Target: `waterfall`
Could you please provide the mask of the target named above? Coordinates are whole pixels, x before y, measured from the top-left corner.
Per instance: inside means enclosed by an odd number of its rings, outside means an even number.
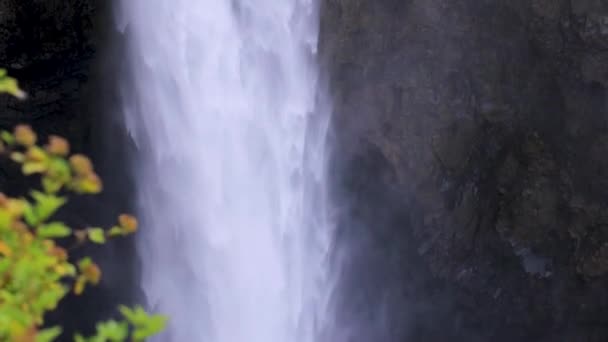
[[[124,117],[128,131],[137,148],[133,160],[137,191],[135,198],[142,227],[138,240],[138,251],[142,264],[142,286],[147,304],[153,310],[170,316],[170,326],[159,341],[250,342],[313,342],[326,321],[330,285],[327,261],[332,226],[327,216],[325,139],[328,123],[328,108],[320,98],[317,64],[318,8],[314,0],[121,0],[116,13],[117,24],[128,42],[128,75],[120,75]]]

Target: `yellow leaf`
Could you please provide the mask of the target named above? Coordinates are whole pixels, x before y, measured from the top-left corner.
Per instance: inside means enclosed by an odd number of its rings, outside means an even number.
[[[13,217],[19,217],[23,214],[25,210],[27,205],[25,201],[18,199],[9,199],[7,202],[6,207],[5,207],[9,214]]]
[[[10,156],[11,160],[12,160],[17,163],[22,163],[25,161],[26,157],[23,153],[19,152],[12,152]]]
[[[47,164],[43,162],[24,162],[22,166],[22,173],[25,175],[29,175],[46,172],[47,168]]]
[[[67,274],[68,272],[68,266],[67,268],[65,264],[59,264],[54,266],[54,270],[58,275],[63,276]]]
[[[91,172],[85,175],[83,175],[74,179],[71,185],[71,187],[75,192],[85,194],[96,194],[102,191],[103,185],[101,180],[96,174]]]
[[[89,240],[93,242],[93,243],[102,244],[106,242],[106,238],[104,230],[101,228],[88,228],[87,231],[89,239]]]
[[[9,257],[12,255],[12,250],[5,242],[1,241],[0,242],[0,254]]]
[[[19,87],[17,80],[11,77],[7,77],[5,73],[4,75],[0,75],[0,93],[7,93],[12,95],[22,100],[27,98],[27,94]]]
[[[86,278],[82,277],[84,276],[79,276],[76,281],[74,285],[74,289],[73,290],[76,295],[81,295],[84,291],[84,290],[86,283]]]
[[[21,234],[22,244],[26,246],[27,248],[34,240],[34,235],[29,232],[25,232]]]
[[[32,146],[30,147],[29,147],[26,153],[26,157],[28,161],[40,162],[45,161],[48,159],[46,152],[44,150],[37,146]]]
[[[93,173],[89,173],[87,177],[81,182],[81,188],[84,192],[89,193],[99,193],[102,189],[102,182],[100,178],[95,174]]]

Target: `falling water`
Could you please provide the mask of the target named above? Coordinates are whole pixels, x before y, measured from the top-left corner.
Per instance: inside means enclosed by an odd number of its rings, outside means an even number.
[[[137,148],[134,166],[137,179],[137,201],[143,228],[137,245],[143,265],[142,285],[149,307],[172,317],[170,327],[160,341],[251,342],[314,342],[323,323],[329,289],[325,260],[329,244],[330,226],[326,217],[324,142],[328,119],[319,94],[316,54],[318,28],[317,5],[311,0],[121,0],[117,15],[119,28],[127,38],[129,75],[123,75],[124,115],[128,130]]]

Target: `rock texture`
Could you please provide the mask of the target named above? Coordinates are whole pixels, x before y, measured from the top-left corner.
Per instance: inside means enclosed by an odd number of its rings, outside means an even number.
[[[343,205],[338,212],[340,246],[334,258],[343,266],[341,294],[337,298],[344,326],[331,341],[608,341],[608,2],[596,0],[323,0],[321,50],[334,98],[334,152],[335,198]],[[57,133],[68,136],[77,151],[96,152],[94,136],[99,137],[99,114],[100,88],[96,86],[93,60],[103,40],[102,0],[0,0],[0,64],[20,79],[31,98],[26,103],[0,97],[0,128],[8,128],[18,122],[32,123],[42,134]],[[106,283],[84,300],[90,312],[69,299],[56,318],[69,323],[68,329],[84,328],[112,311],[116,303],[129,300],[135,266],[112,269],[113,260],[133,260],[131,241],[124,241],[104,253],[92,250],[106,262]],[[115,178],[104,199],[94,202],[81,201],[64,215],[75,224],[87,223],[85,216],[101,223],[127,205],[129,181],[118,167],[125,152],[119,141],[97,156],[104,167],[101,174]],[[28,187],[10,169],[2,167],[1,191],[18,192]],[[102,100],[115,101],[110,95]]]
[[[346,311],[358,312],[357,305],[383,306],[389,319],[379,323],[375,340],[472,341],[608,341],[608,2],[600,0],[323,0],[321,52],[333,92],[335,109],[334,126],[336,146],[334,157],[338,201],[350,203],[340,214],[340,234],[357,248],[346,248],[346,273],[355,278],[366,263],[382,259],[364,271],[375,280],[362,280],[348,292],[342,304]],[[343,318],[350,321],[365,320],[361,313]],[[351,341],[370,341],[362,333]]]
[[[9,74],[19,79],[21,85],[28,94],[28,101],[21,101],[5,96],[0,97],[0,129],[10,129],[17,123],[27,123],[32,125],[43,135],[54,133],[69,137],[74,148],[79,151],[87,150],[91,127],[91,115],[87,110],[90,71],[98,37],[95,30],[95,11],[98,5],[92,0],[49,1],[45,0],[24,1],[16,0],[0,0],[0,66],[9,70]],[[18,175],[8,174],[3,181],[5,187],[20,188],[17,182]]]

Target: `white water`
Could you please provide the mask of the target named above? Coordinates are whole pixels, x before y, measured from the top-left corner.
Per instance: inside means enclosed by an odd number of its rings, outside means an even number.
[[[328,119],[326,107],[319,105],[316,54],[318,24],[316,4],[310,0],[122,0],[117,9],[117,23],[128,39],[129,75],[118,75],[124,81],[124,114],[129,132],[137,146],[136,164],[138,214],[143,221],[138,246],[143,265],[142,285],[150,308],[171,316],[170,328],[158,341],[190,342],[313,342],[326,321],[327,299],[330,289],[326,259],[331,231],[326,215],[324,145]]]

